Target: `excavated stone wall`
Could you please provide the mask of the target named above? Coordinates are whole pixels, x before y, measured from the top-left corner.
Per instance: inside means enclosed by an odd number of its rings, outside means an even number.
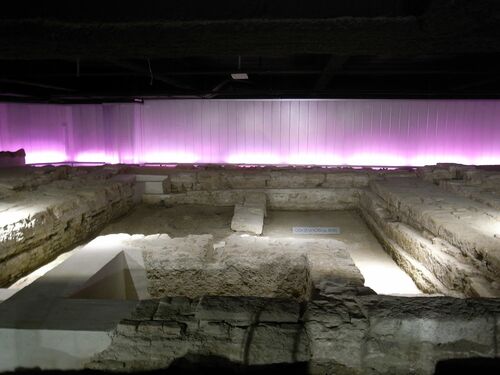
[[[191,235],[180,238],[171,238],[165,234],[147,236],[135,235],[130,237],[127,242],[128,246],[142,252],[148,283],[148,291],[152,297],[182,296],[191,298],[205,296],[247,296],[285,298],[300,300],[310,300],[313,290],[334,293],[360,291],[364,289],[364,278],[354,264],[344,244],[333,240],[309,239],[277,239],[253,237],[230,236],[224,241],[215,243],[211,235]],[[374,292],[366,288],[365,293]]]
[[[417,170],[418,177],[388,178],[370,182],[369,187],[360,193],[360,210],[366,221],[386,249],[396,261],[414,280],[419,287],[426,292],[465,297],[500,297],[500,213],[497,208],[498,200],[500,173],[453,166],[437,168],[428,167]]]
[[[446,358],[500,357],[500,298],[400,297],[377,295],[364,286],[363,279],[345,249],[331,241],[296,239],[276,242],[269,238],[232,236],[218,243],[208,235],[173,238],[163,234],[149,236],[133,235],[129,243],[143,255],[150,299],[139,301],[135,313],[121,321],[111,335],[111,345],[92,360],[86,367],[104,370],[143,370],[164,368],[185,357],[222,358],[236,364],[252,365],[306,363],[311,374],[432,374],[437,362]],[[268,208],[295,209],[320,209],[358,208],[387,251],[424,291],[458,297],[499,297],[499,219],[498,202],[500,173],[463,166],[443,165],[408,171],[343,170],[315,168],[301,170],[180,168],[169,169],[129,168],[122,169],[48,168],[0,176],[1,215],[0,274],[7,283],[28,268],[43,263],[56,253],[100,228],[110,219],[125,212],[133,202],[135,173],[141,170],[145,201],[173,204],[192,203],[229,206],[242,203],[250,192],[266,193]]]
[[[223,168],[211,167],[188,168],[184,167],[167,169],[163,168],[129,168],[126,173],[137,174],[138,180],[145,185],[145,193],[142,200],[146,203],[163,203],[167,205],[190,204],[197,204],[221,206],[232,206],[243,203],[246,195],[252,192],[267,194],[268,209],[289,210],[315,210],[319,209],[336,210],[352,209],[357,207],[359,199],[359,189],[367,186],[370,180],[383,178],[386,174],[407,176],[412,174],[411,170],[388,170],[380,171],[368,169],[304,167],[300,168],[285,167],[281,168],[260,167],[248,168],[238,168],[231,165]]]
[[[133,315],[119,324],[112,335],[112,343],[106,350],[95,357],[88,367],[96,369],[131,371],[164,368],[181,358],[190,355],[222,358],[247,365],[306,362],[311,374],[432,374],[437,362],[442,359],[499,356],[500,303],[496,300],[463,300],[445,297],[421,297],[411,298],[380,296],[338,296],[326,297],[305,303],[289,300],[248,297],[205,297],[194,299],[178,297],[141,301]]]
[[[23,275],[43,265],[61,253],[100,230],[109,221],[127,212],[133,204],[134,190],[134,177],[116,175],[118,170],[98,168],[99,169],[61,167],[35,168],[27,168],[14,169],[0,171],[0,285],[8,285]]]
[[[142,197],[145,203],[162,202],[167,205],[194,204],[221,206],[232,206],[242,204],[249,193],[256,192],[266,195],[268,209],[358,209],[387,250],[404,270],[409,273],[423,291],[454,296],[500,296],[498,275],[500,267],[499,248],[499,172],[458,165],[439,165],[414,169],[381,170],[342,168],[284,168],[195,167],[180,166],[175,168],[140,167],[58,168],[9,168],[9,173],[0,170],[0,194],[2,198],[3,226],[0,259],[2,269],[0,285],[7,284],[20,275],[50,259],[67,247],[99,229],[112,218],[126,212],[131,203],[132,191],[131,182],[124,180],[136,176],[145,193]],[[123,180],[119,182],[111,176],[119,173]]]
[[[167,205],[192,204],[226,206],[241,205],[249,193],[266,194],[268,208],[284,210],[317,210],[358,209],[385,248],[405,271],[410,274],[418,286],[425,292],[446,294],[450,296],[491,297],[500,296],[500,210],[500,171],[481,169],[475,167],[451,164],[442,164],[423,168],[387,170],[312,167],[308,168],[258,168],[238,169],[233,167],[221,168],[210,167],[161,169],[155,168],[128,169],[126,173],[142,173],[147,187],[149,180],[158,180],[156,189],[147,188],[142,200],[147,203],[163,203]]]

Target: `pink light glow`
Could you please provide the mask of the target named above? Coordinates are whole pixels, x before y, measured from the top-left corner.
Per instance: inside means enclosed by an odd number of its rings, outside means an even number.
[[[370,166],[404,166],[409,165],[406,158],[396,154],[377,153],[373,152],[372,153],[368,152],[369,153],[361,153],[355,154],[347,158],[346,163],[347,165]]]
[[[467,164],[500,164],[500,101],[496,100],[185,100],[181,101],[161,100],[148,100],[144,104],[62,105],[0,103],[0,150],[26,149],[26,163],[52,163],[70,161],[93,163],[216,163],[271,165],[291,164],[297,165],[415,166],[447,162]]]
[[[484,156],[475,158],[473,162],[476,165],[500,165],[500,155],[496,156]]]
[[[27,164],[34,164],[55,163],[61,162],[67,160],[67,157],[65,153],[56,151],[35,151],[33,152],[27,152],[25,160]]]
[[[298,154],[289,156],[286,164],[297,165],[342,165],[343,161],[340,157],[332,154],[309,154],[303,153],[305,154]]]
[[[271,154],[265,153],[242,153],[238,154],[234,154],[227,157],[225,161],[230,164],[248,164],[269,165],[274,165],[281,164],[281,160],[280,160],[279,156]]]
[[[194,154],[182,152],[158,152],[154,153],[145,153],[141,159],[141,162],[146,163],[196,163],[199,158]]]
[[[101,163],[116,164],[120,162],[117,156],[106,155],[105,153],[99,152],[83,152],[77,154],[74,159],[74,161],[82,163]]]

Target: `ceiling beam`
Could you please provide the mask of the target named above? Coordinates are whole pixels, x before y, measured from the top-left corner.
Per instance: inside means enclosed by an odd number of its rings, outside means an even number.
[[[452,87],[452,90],[460,91],[463,90],[467,90],[467,89],[479,87],[497,82],[500,78],[500,76],[496,75],[498,76],[491,76],[485,79],[484,79],[477,81],[469,82],[471,83],[462,84],[458,86]]]
[[[155,80],[159,81],[171,86],[184,90],[192,91],[197,90],[192,87],[169,77],[167,77],[161,74],[155,74],[151,68],[151,66],[146,64],[143,66],[140,64],[119,60],[106,60],[112,64],[120,67],[140,74],[151,78],[151,85],[154,79]]]
[[[73,92],[77,90],[73,89],[72,89],[64,87],[53,85],[43,83],[26,81],[23,80],[11,79],[0,78],[0,83],[15,84],[15,85],[28,86],[54,90],[59,91]]]

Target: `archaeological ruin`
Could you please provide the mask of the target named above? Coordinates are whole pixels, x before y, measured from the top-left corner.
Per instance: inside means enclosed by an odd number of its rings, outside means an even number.
[[[419,375],[500,375],[500,0],[321,0],[45,1],[5,0],[0,13],[0,375],[208,374],[227,375]]]
[[[403,373],[410,362],[415,374],[431,374],[439,360],[480,356],[495,357],[498,353],[500,237],[500,172],[456,163],[416,168],[377,169],[363,168],[196,166],[29,166],[3,169],[0,178],[2,227],[0,329],[0,369],[4,371],[18,368],[75,369],[84,368],[119,371],[163,369],[187,355],[214,356],[247,365],[306,363],[310,373]],[[333,233],[307,232],[306,228],[337,228]]]

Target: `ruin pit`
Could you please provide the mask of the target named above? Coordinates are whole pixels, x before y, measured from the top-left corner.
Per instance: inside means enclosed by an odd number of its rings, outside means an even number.
[[[407,362],[414,361],[417,373],[430,374],[440,360],[475,356],[496,357],[498,346],[496,332],[500,314],[499,268],[500,208],[498,201],[500,172],[458,165],[389,170],[334,168],[143,167],[126,165],[99,167],[26,167],[0,170],[1,217],[0,262],[0,343],[30,343],[35,350],[14,356],[15,344],[0,351],[0,371],[34,367],[57,369],[147,370],[167,367],[188,355],[213,356],[244,365],[306,363],[310,373],[404,371]],[[389,354],[383,347],[400,348]],[[66,353],[55,357],[49,351]]]

